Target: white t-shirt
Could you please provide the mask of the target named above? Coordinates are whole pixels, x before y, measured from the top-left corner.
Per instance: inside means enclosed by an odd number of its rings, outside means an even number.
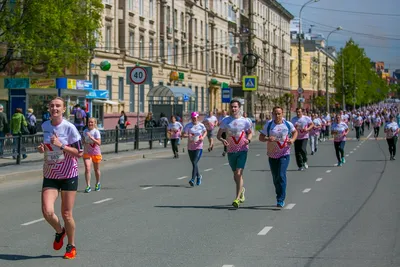
[[[88,154],[92,156],[98,155],[102,155],[101,154],[100,146],[99,146],[91,139],[87,136],[87,132],[88,133],[96,139],[101,139],[101,135],[98,129],[94,129],[90,130],[89,129],[85,129],[83,132],[84,142],[84,154]]]
[[[176,121],[177,122],[173,123],[172,122],[168,124],[167,130],[171,131],[171,139],[176,139],[180,138],[183,127],[181,123]]]
[[[297,129],[298,133],[297,139],[299,140],[308,139],[309,137],[309,132],[305,130],[312,124],[311,118],[303,115],[301,118],[297,117],[297,116],[292,119],[292,121],[291,121],[295,128]]]
[[[391,122],[387,124],[386,124],[384,129],[386,133],[386,138],[389,139],[393,138],[394,136],[398,136],[398,130],[399,128],[397,122]]]
[[[75,126],[71,123],[64,119],[59,125],[55,126],[51,125],[51,121],[47,121],[42,124],[43,134],[44,141],[43,142],[46,147],[44,155],[43,176],[49,179],[62,179],[73,178],[78,176],[78,167],[77,158],[72,156],[68,153],[64,153],[60,148],[55,146],[51,144],[50,140],[53,135],[56,134],[60,142],[66,146],[69,146],[76,143],[81,140],[81,136]],[[83,150],[82,147],[78,147],[79,152]]]
[[[284,121],[280,124],[276,124],[275,121],[270,121],[265,124],[261,133],[267,136],[271,136],[276,138],[276,141],[271,142],[267,142],[267,153],[268,157],[273,158],[280,158],[290,154],[290,146],[287,142],[289,139],[289,132],[291,133],[296,130],[294,126],[291,122],[287,121],[288,126],[289,124],[290,130]],[[270,125],[269,128],[269,134],[268,132],[268,125]]]
[[[248,145],[246,141],[247,139],[247,134],[251,133],[251,124],[247,118],[241,117],[236,119],[230,116],[223,119],[220,125],[220,129],[224,130],[227,134],[226,139],[228,142],[227,150],[228,148],[228,153],[231,153],[243,151],[248,151]]]
[[[183,130],[185,132],[184,133],[188,134],[188,150],[195,150],[202,149],[203,147],[203,139],[199,137],[201,136],[206,132],[206,128],[203,124],[199,122],[195,125],[191,122],[187,124],[186,124]]]
[[[218,119],[214,116],[207,116],[204,120],[204,124],[207,130],[212,131],[215,127],[217,125]]]

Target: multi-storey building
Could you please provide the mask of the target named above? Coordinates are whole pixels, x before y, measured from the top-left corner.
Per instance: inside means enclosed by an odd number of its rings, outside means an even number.
[[[334,84],[334,71],[335,57],[331,47],[330,49],[325,49],[324,42],[322,42],[311,40],[303,40],[301,48],[302,50],[302,83],[304,103],[303,104],[303,108],[311,110],[321,108],[317,106],[314,100],[318,96],[326,95],[326,64],[328,59],[328,82],[329,94],[333,95],[336,91]],[[297,91],[299,86],[298,83],[298,54],[299,48],[297,39],[292,39],[291,50],[291,75],[290,84],[293,96],[295,96],[292,111],[298,106],[298,101],[301,95]]]

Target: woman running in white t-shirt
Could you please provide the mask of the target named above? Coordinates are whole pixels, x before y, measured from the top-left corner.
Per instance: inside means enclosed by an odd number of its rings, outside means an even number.
[[[85,168],[85,176],[86,184],[85,193],[91,192],[90,182],[91,176],[91,161],[93,164],[96,180],[95,191],[100,191],[101,189],[100,178],[101,174],[100,169],[100,163],[102,160],[102,156],[100,147],[101,145],[101,135],[97,127],[97,120],[94,118],[89,118],[88,123],[88,128],[84,130],[83,134],[84,140],[83,138],[84,146],[84,152],[83,156]]]

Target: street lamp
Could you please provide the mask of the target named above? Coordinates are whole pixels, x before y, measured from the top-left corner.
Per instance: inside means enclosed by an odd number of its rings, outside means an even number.
[[[316,2],[319,2],[319,0],[310,0],[304,4],[301,8],[299,14],[299,24],[298,43],[298,50],[299,48],[298,55],[298,84],[299,88],[302,88],[302,57],[301,42],[302,38],[301,25],[301,16],[303,8],[309,4]],[[300,94],[301,99],[303,96],[304,91],[302,90]],[[298,104],[300,108],[301,106],[301,102],[299,102]]]
[[[326,69],[325,67],[326,75],[326,110],[329,114],[330,110],[330,105],[329,92],[329,88],[328,63],[328,41],[331,34],[337,31],[343,30],[342,29],[342,27],[340,26],[330,32],[327,37],[326,40]]]

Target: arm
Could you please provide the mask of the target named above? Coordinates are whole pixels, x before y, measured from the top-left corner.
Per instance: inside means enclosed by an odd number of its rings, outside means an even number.
[[[292,138],[288,140],[289,145],[290,144],[294,143],[297,138],[298,134],[297,130],[293,130],[295,131],[292,131]]]
[[[307,126],[309,126],[306,130],[307,132],[313,129],[315,126],[313,122],[312,122]]]
[[[247,142],[250,143],[253,136],[253,134],[250,129],[250,133],[247,134]]]
[[[218,131],[217,138],[218,140],[222,142],[226,147],[228,144],[227,140],[222,138],[222,133],[226,131],[225,130],[220,128]]]

